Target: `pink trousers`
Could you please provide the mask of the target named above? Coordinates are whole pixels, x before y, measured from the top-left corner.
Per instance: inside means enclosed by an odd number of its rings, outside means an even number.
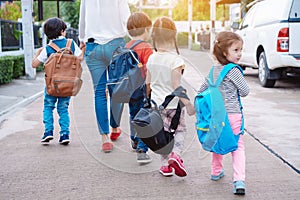
[[[238,143],[238,149],[232,152],[231,151],[232,156],[233,174],[233,180],[234,182],[239,180],[244,181],[245,181],[245,150],[243,138],[243,134],[242,136],[241,134]],[[222,172],[223,168],[222,159],[223,161],[223,155],[212,153],[212,169],[211,174],[214,175],[218,175]],[[242,115],[240,114],[228,114],[228,117],[232,128],[234,133],[237,134],[240,132],[240,128],[242,123]]]

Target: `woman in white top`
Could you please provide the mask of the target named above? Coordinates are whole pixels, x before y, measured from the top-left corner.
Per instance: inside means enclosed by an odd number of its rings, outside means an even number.
[[[109,138],[108,112],[107,105],[106,84],[107,80],[106,69],[112,57],[112,54],[118,46],[125,46],[125,42],[124,37],[127,31],[126,24],[127,20],[130,15],[129,7],[127,1],[123,0],[81,0],[79,24],[79,33],[80,47],[86,46],[85,56],[85,60],[90,72],[92,79],[94,88],[95,100],[95,109],[98,127],[99,131],[102,136],[102,149],[104,152],[108,152],[112,151],[113,147],[111,140],[116,140],[119,136],[121,132],[119,128],[121,113],[123,108],[123,104],[111,104],[110,124],[112,128],[112,133]]]

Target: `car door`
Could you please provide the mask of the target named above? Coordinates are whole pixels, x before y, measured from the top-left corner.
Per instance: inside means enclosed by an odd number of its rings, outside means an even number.
[[[292,4],[292,5],[289,17],[289,53],[299,58],[300,58],[300,39],[299,35],[300,31],[300,1],[298,0],[294,0]]]

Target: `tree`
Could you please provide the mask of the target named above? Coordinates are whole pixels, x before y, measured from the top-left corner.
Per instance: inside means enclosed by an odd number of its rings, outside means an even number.
[[[57,2],[51,1],[43,1],[43,19],[45,20],[52,17],[56,17],[57,15]],[[38,11],[38,2],[36,1],[34,1],[34,20],[37,21],[38,21],[37,15]]]
[[[192,14],[193,21],[197,21],[210,20],[210,0],[193,0],[193,16]],[[178,3],[173,10],[173,19],[176,21],[187,21],[188,15],[188,0],[179,0]],[[228,9],[229,11],[228,4],[227,6],[226,4],[224,8],[222,4],[221,6],[217,6],[216,15],[216,19],[219,20],[228,20],[229,18]]]
[[[4,6],[0,11],[0,17],[1,19],[17,21],[20,18],[22,18],[22,12],[20,2],[11,3],[7,2],[6,2]]]
[[[80,4],[80,0],[76,0],[75,2],[60,2],[59,7],[60,12],[59,15],[63,20],[69,23],[70,23],[71,27],[76,28],[78,28],[79,16]],[[58,16],[57,9],[57,2],[55,1],[43,1],[43,15],[44,21],[52,17],[56,17]],[[38,13],[38,4],[39,3],[35,2],[34,7],[34,13]],[[37,20],[37,16],[35,16],[35,20]]]
[[[71,27],[75,28],[76,30],[78,27],[79,20],[80,4],[80,0],[76,0],[75,2],[64,2],[61,6],[61,15],[64,20],[69,23],[70,23]]]
[[[154,20],[159,17],[164,16],[168,16],[168,10],[164,9],[144,9],[143,12],[144,12],[153,20]]]
[[[193,3],[193,20],[198,21],[205,20],[209,20],[210,18],[210,0],[194,0]]]

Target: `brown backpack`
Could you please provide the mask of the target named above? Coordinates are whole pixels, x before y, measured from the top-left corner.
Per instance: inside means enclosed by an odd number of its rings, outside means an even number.
[[[82,69],[80,61],[73,53],[71,48],[72,40],[68,38],[67,43],[65,48],[60,48],[52,42],[48,45],[53,48],[56,52],[51,54],[47,60],[44,64],[45,74],[45,78],[47,93],[52,96],[62,97],[75,96],[79,91],[82,85],[81,74],[82,76]]]

